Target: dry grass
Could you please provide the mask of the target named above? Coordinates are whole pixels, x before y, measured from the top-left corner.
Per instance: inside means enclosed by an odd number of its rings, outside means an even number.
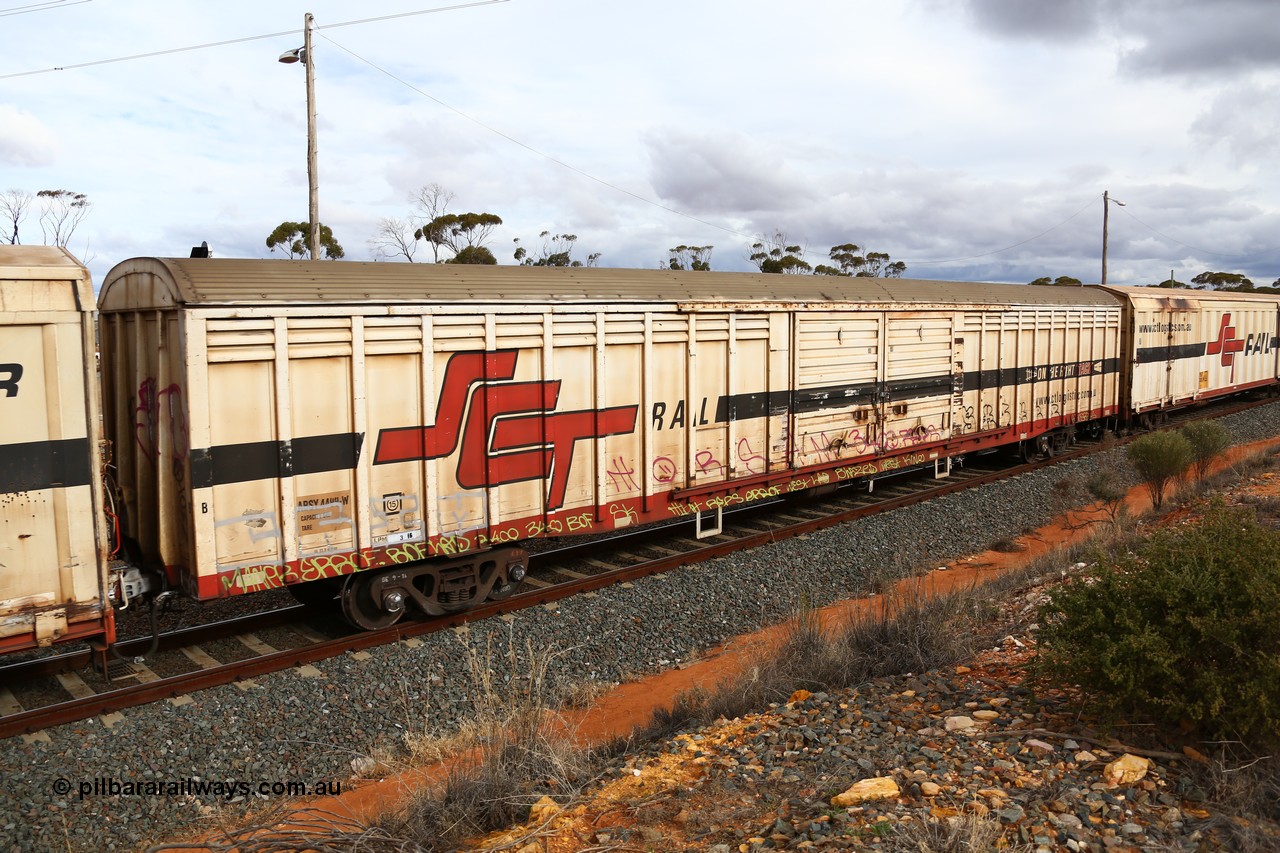
[[[550,711],[548,671],[557,654],[507,642],[505,672],[524,673],[513,683],[498,683],[494,663],[497,647],[491,635],[482,646],[467,645],[467,659],[474,715],[470,722],[446,741],[424,739],[410,748],[419,759],[446,760],[443,781],[428,788],[400,813],[385,818],[379,825],[389,836],[415,840],[428,850],[451,849],[463,840],[524,821],[534,803],[546,795],[562,802],[573,797],[594,775],[594,753],[575,744],[571,734]]]
[[[1215,814],[1212,824],[1229,842],[1232,849],[1247,851],[1275,850],[1280,844],[1280,838],[1267,834],[1263,825],[1280,823],[1280,753],[1254,755],[1241,750],[1237,744],[1220,745],[1223,754],[1205,766],[1200,766],[1196,781],[1204,795],[1204,801],[1213,807]]]
[[[1003,828],[997,820],[967,814],[942,821],[927,820],[896,824],[893,835],[877,848],[891,853],[982,853],[999,850],[1011,853],[1027,853],[1035,849],[1032,845],[1019,844],[1004,837],[1008,834],[1016,838],[1016,830]]]
[[[958,663],[992,640],[990,633],[979,626],[989,625],[983,597],[974,589],[931,596],[917,578],[898,585],[879,599],[879,607],[853,611],[831,630],[824,629],[818,610],[801,605],[785,625],[779,639],[756,648],[753,663],[733,678],[723,681],[713,691],[697,690],[681,695],[671,707],[658,711],[636,739],[643,741],[664,737],[696,723],[741,716],[787,700],[798,689],[821,692],[854,686],[883,676],[926,671]]]

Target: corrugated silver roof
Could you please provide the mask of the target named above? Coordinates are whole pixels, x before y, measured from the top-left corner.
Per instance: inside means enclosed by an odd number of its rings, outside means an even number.
[[[853,304],[969,305],[982,304],[1113,306],[1118,300],[1100,289],[1078,287],[1033,287],[1024,285],[765,274],[593,268],[547,268],[469,265],[228,259],[174,259],[140,258],[120,263],[108,273],[98,300],[102,310],[189,305],[393,304],[682,303],[738,304],[805,303],[812,305]]]
[[[1192,305],[1201,302],[1240,300],[1280,303],[1280,294],[1224,292],[1184,288],[1168,288],[1133,286],[1120,286],[1104,285],[1105,289],[1126,298],[1139,300],[1148,299],[1166,301],[1174,305],[1183,304]]]

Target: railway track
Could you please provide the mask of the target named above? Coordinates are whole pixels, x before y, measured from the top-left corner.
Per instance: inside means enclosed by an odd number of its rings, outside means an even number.
[[[686,523],[640,530],[603,539],[591,539],[530,555],[529,575],[512,597],[462,613],[418,622],[403,622],[379,631],[353,633],[335,617],[317,616],[312,608],[297,605],[160,635],[155,661],[120,661],[109,679],[98,673],[82,676],[93,660],[88,649],[0,666],[0,737],[9,737],[98,716],[109,726],[124,709],[168,699],[178,702],[191,693],[295,667],[303,667],[346,653],[407,640],[496,615],[513,612],[712,559],[1010,477],[1094,452],[1098,443],[1081,443],[1071,450],[1047,459],[1014,465],[998,464],[995,456],[979,458],[937,480],[920,470],[903,472],[823,496],[755,504],[725,512],[724,532],[706,539],[695,539]],[[151,639],[122,642],[119,649],[125,658],[149,651]],[[232,651],[233,661],[204,650],[211,643]],[[1228,410],[1213,408],[1213,417],[1249,407],[1238,403]],[[47,697],[38,704],[29,706],[32,697]]]

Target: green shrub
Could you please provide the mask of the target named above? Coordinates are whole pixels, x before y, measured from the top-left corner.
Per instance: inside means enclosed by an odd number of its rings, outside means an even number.
[[[1135,554],[1100,568],[1094,579],[1076,580],[1057,589],[1042,610],[1038,665],[1041,674],[1080,685],[1098,705],[1113,712],[1139,712],[1174,725],[1190,721],[1208,735],[1246,738],[1265,743],[1280,742],[1280,620],[1275,617],[1280,596],[1280,532],[1262,527],[1250,511],[1225,508],[1220,502],[1197,525],[1157,534]]]
[[[1228,430],[1217,421],[1204,420],[1187,423],[1180,431],[1190,444],[1192,451],[1192,462],[1197,480],[1203,480],[1211,464],[1231,445],[1231,436]]]
[[[1154,507],[1158,509],[1162,506],[1168,487],[1181,479],[1192,462],[1193,452],[1190,442],[1180,434],[1168,431],[1145,434],[1128,445],[1126,452],[1127,457],[1148,490]]]

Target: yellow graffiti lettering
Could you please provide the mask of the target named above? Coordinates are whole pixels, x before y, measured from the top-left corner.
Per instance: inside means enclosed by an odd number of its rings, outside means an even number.
[[[775,497],[781,494],[781,486],[772,486],[765,488],[758,488],[750,490],[746,493],[744,499],[748,502]]]
[[[431,543],[431,550],[434,555],[455,555],[465,553],[471,550],[473,543],[467,537],[447,536]]]
[[[567,517],[565,521],[567,528],[570,532],[574,532],[582,530],[588,530],[592,528],[593,524],[591,513],[585,512],[578,515]]]
[[[609,510],[613,519],[615,527],[622,527],[630,525],[638,521],[638,513],[634,508],[620,504],[610,504]]]
[[[488,541],[492,544],[501,544],[520,540],[520,531],[516,528],[508,528],[506,529],[492,532]]]
[[[386,555],[390,561],[397,564],[422,560],[428,556],[426,548],[417,543],[406,543],[386,549]]]

